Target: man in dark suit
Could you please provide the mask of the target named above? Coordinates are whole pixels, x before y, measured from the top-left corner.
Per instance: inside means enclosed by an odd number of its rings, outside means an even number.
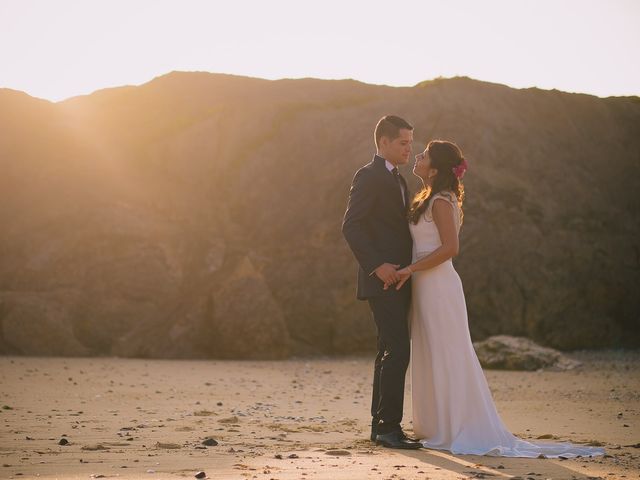
[[[411,297],[411,285],[408,281],[398,291],[395,287],[384,288],[398,282],[397,270],[411,263],[412,258],[412,240],[406,215],[409,204],[409,192],[404,178],[398,173],[397,166],[407,163],[411,154],[413,127],[400,117],[389,115],[380,119],[375,130],[375,140],[377,152],[372,161],[358,170],[353,179],[342,227],[342,231],[359,265],[357,291],[357,299],[368,301],[377,329],[378,337],[377,346],[378,350],[375,362],[371,411],[372,417],[371,440],[386,447],[411,449],[420,448],[420,444],[406,437],[400,425],[402,421],[405,380],[410,354],[410,343],[408,331],[408,313]]]

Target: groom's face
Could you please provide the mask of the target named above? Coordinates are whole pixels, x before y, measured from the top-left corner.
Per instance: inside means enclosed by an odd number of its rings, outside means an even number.
[[[384,138],[387,142],[385,150],[385,157],[387,160],[395,165],[402,165],[408,163],[412,151],[413,131],[406,129],[400,129],[398,137],[392,140]]]

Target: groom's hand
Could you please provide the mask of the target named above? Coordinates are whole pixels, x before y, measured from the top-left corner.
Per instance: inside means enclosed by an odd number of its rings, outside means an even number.
[[[400,289],[411,276],[412,274],[411,270],[408,270],[410,269],[406,267],[397,271],[399,278],[399,280],[396,285],[396,290],[400,290]]]
[[[385,284],[385,289],[390,285],[394,284],[400,280],[400,278],[397,273],[398,265],[388,263],[384,263],[378,267],[375,271],[375,273],[380,280]]]

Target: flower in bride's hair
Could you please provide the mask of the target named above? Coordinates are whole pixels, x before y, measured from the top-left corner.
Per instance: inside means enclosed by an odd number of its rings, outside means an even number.
[[[462,179],[468,167],[468,165],[466,159],[462,159],[461,163],[456,166],[451,169],[458,180]]]

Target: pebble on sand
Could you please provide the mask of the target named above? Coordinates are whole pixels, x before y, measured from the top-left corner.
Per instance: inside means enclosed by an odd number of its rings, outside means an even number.
[[[182,446],[175,443],[170,443],[156,442],[155,446],[156,448],[167,449],[180,449],[181,447]]]
[[[235,424],[239,422],[238,417],[236,416],[233,416],[224,418],[218,420],[219,423],[226,424]]]
[[[90,451],[107,450],[109,449],[103,445],[98,443],[99,444],[92,444],[86,445],[81,447],[82,450]]]
[[[338,449],[334,450],[328,450],[324,453],[327,455],[338,456],[347,456],[351,455],[351,453],[345,450],[341,450]]]

